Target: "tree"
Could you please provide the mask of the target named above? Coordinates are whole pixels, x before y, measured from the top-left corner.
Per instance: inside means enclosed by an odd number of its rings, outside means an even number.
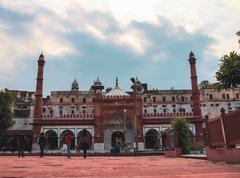
[[[222,59],[220,60],[221,62],[218,70],[216,73],[216,78],[218,82],[215,84],[215,88],[218,90],[224,89],[235,88],[239,86],[240,82],[240,55],[237,54],[237,52],[233,51],[228,55],[224,55]]]
[[[240,45],[240,31],[239,31],[237,32],[236,33],[236,34],[239,38],[238,42]]]
[[[173,131],[174,131],[178,134],[179,140],[179,145],[182,149],[183,153],[188,153],[190,148],[190,139],[189,124],[185,118],[175,118],[175,119],[171,121],[171,126]]]
[[[13,122],[13,113],[11,108],[13,103],[13,98],[11,94],[10,93],[1,91],[0,94],[0,134],[4,132],[6,130],[11,126],[12,126]]]

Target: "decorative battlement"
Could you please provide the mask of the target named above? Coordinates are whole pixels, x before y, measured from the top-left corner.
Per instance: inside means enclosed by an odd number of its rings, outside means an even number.
[[[52,118],[57,119],[55,118],[60,119],[66,119],[64,118],[69,119],[84,119],[82,120],[87,119],[94,119],[93,114],[70,114],[56,115],[58,116],[49,114],[44,114],[43,117],[43,119],[50,119]]]
[[[147,113],[143,114],[143,118],[145,119],[152,118],[164,118],[168,117],[166,118],[173,117],[193,117],[193,113],[191,112],[177,112],[175,113]]]
[[[98,95],[94,98],[99,99],[113,100],[118,99],[142,99],[142,96],[140,95],[135,96],[131,95],[117,96],[119,95],[115,96],[108,96],[102,95]]]

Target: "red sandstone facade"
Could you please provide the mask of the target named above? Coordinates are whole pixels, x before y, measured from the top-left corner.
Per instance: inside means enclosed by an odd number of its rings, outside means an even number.
[[[38,62],[38,69],[34,118],[33,129],[33,143],[36,147],[36,138],[41,132],[45,133],[49,141],[49,147],[53,149],[61,149],[64,143],[64,139],[66,131],[70,131],[74,137],[72,148],[76,147],[81,138],[83,132],[87,133],[91,143],[88,149],[93,149],[97,151],[109,151],[115,144],[119,144],[122,148],[130,150],[137,146],[139,150],[150,149],[157,149],[164,145],[161,138],[161,132],[170,127],[170,121],[176,117],[185,117],[191,124],[192,131],[197,143],[203,144],[203,130],[202,126],[203,120],[201,116],[200,101],[195,62],[197,61],[192,51],[189,56],[191,75],[192,90],[187,91],[183,91],[189,98],[186,102],[186,97],[179,99],[181,94],[183,95],[182,91],[175,91],[172,95],[172,102],[166,101],[162,95],[161,91],[145,89],[144,93],[136,95],[132,92],[124,92],[118,85],[118,81],[116,81],[116,86],[111,90],[107,92],[102,91],[103,87],[99,79],[92,85],[90,91],[78,91],[79,87],[76,78],[73,83],[71,91],[55,91],[51,93],[51,97],[42,99],[43,81],[43,68],[45,63],[43,54],[40,55]],[[173,110],[171,113],[165,109],[167,104],[172,104]],[[157,99],[162,96],[162,101]],[[169,93],[167,90],[163,92]],[[151,110],[154,112],[149,112]]]

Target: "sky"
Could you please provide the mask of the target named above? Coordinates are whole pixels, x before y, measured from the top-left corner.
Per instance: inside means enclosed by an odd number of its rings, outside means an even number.
[[[215,82],[215,74],[222,56],[234,50],[239,52],[239,46],[236,32],[240,30],[240,21],[239,0],[180,0],[176,1],[170,0],[63,0],[20,0],[16,1],[8,0],[0,0],[0,89],[4,88],[34,91],[36,86],[37,62],[39,56],[42,51],[46,62],[44,68],[44,95],[49,95],[51,91],[70,90],[72,81],[76,78],[79,83],[80,90],[88,90],[98,76],[105,88],[114,86],[117,75],[120,87],[129,92],[131,84],[130,77],[137,77],[142,83],[148,83],[149,87],[157,89],[169,89],[173,87],[177,89],[191,89],[190,70],[188,60],[189,52],[193,51],[197,60],[197,66],[198,82],[205,80]]]

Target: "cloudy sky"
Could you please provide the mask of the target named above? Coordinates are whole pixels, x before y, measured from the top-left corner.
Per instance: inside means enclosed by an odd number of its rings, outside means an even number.
[[[119,76],[120,87],[128,91],[132,82],[128,79],[136,75],[142,82],[148,83],[151,88],[166,89],[173,87],[177,89],[190,89],[188,54],[192,49],[197,59],[198,81],[204,80],[215,81],[214,75],[222,55],[226,54],[233,50],[239,51],[237,40],[235,33],[240,29],[240,21],[239,0],[180,0],[176,1],[170,0],[67,0],[20,0],[16,1],[8,0],[0,0],[0,88],[4,88],[24,90],[35,90],[37,66],[37,59],[42,50],[46,59],[46,64],[44,70],[44,94],[46,95],[55,90],[69,90],[72,82],[76,76],[81,90],[88,90],[90,86],[98,76],[106,88],[114,85],[115,77]]]

